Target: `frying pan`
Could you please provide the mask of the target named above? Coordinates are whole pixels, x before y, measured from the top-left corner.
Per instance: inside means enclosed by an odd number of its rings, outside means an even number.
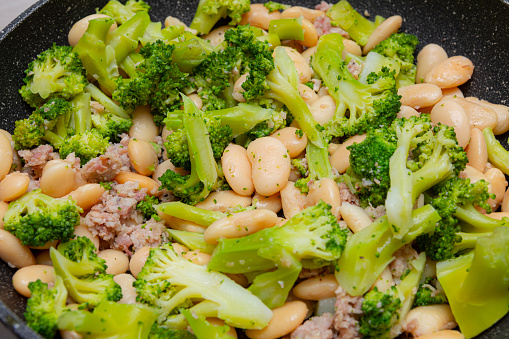
[[[418,50],[430,42],[441,45],[451,55],[465,55],[473,61],[475,68],[473,79],[461,88],[466,95],[475,96],[496,103],[508,104],[509,64],[509,22],[509,0],[457,0],[453,1],[441,0],[350,0],[353,6],[362,13],[366,10],[373,15],[381,15],[385,17],[398,14],[404,18],[403,31],[417,35],[421,43]],[[37,54],[50,47],[54,42],[58,44],[67,44],[67,34],[74,22],[87,15],[94,13],[96,8],[104,6],[107,0],[40,0],[6,27],[0,34],[0,129],[13,130],[15,120],[28,116],[31,110],[21,99],[17,91],[22,85],[23,72],[29,63]],[[16,271],[0,260],[0,321],[20,338],[41,338],[24,324],[23,315],[25,309],[26,299],[18,294],[12,287],[12,275]],[[163,21],[168,14],[174,16],[190,24],[199,0],[146,0],[153,7],[150,13],[153,21]],[[509,338],[509,316],[507,316],[477,338]],[[320,0],[279,0],[285,3],[313,7]],[[8,336],[5,327],[0,332],[0,339]],[[507,134],[499,138],[507,148]]]

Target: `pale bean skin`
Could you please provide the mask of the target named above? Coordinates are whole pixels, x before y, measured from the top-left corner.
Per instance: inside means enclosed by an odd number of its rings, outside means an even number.
[[[462,106],[455,102],[450,100],[442,100],[434,106],[430,114],[431,121],[435,124],[441,123],[453,127],[460,147],[465,147],[469,144],[471,136],[470,121],[468,116]]]
[[[302,137],[298,137],[296,133],[298,129],[293,127],[287,127],[277,131],[270,135],[270,137],[276,138],[284,144],[291,158],[295,158],[302,152],[305,150],[307,143],[307,137],[304,133]]]
[[[241,196],[231,190],[214,192],[213,192],[207,196],[204,201],[200,202],[194,206],[196,207],[214,211],[226,212],[238,206],[243,208],[251,205],[251,198],[246,196]]]
[[[265,195],[272,195],[282,190],[288,182],[291,168],[291,160],[288,154],[285,146],[282,142],[275,138],[267,137],[263,137],[257,139],[250,143],[247,149],[248,158],[252,165],[252,172],[253,182],[256,192]]]
[[[59,240],[52,240],[54,241],[49,241],[43,245],[41,246],[36,247],[32,246],[27,246],[31,249],[40,250],[44,250],[48,249],[52,247],[57,247]]]
[[[184,26],[185,31],[190,32],[195,35],[197,35],[197,30],[189,27],[183,22],[177,18],[176,18],[172,16],[167,16],[165,20],[165,27],[176,26]]]
[[[331,153],[330,160],[331,166],[337,170],[341,174],[345,172],[350,165],[349,159],[350,151],[346,148],[356,143],[361,143],[366,137],[365,133],[361,135],[358,135],[351,137],[341,144]]]
[[[4,223],[3,218],[8,208],[8,204],[2,201],[0,201],[0,229],[4,229]]]
[[[193,250],[195,251],[188,251],[181,256],[185,259],[186,259],[195,264],[205,266],[209,263],[211,259],[211,255],[206,253],[203,253],[198,250]]]
[[[110,249],[106,249],[99,252],[98,256],[106,261],[107,268],[105,273],[116,275],[121,274],[127,272],[129,265],[129,260],[127,256],[124,252],[118,250]]]
[[[401,100],[401,104],[404,105],[409,106],[415,109],[432,106],[441,100],[442,96],[442,91],[438,86],[431,84],[416,84],[402,87],[398,89],[398,94],[402,96]]]
[[[74,47],[78,42],[88,28],[89,22],[90,20],[102,18],[111,18],[107,15],[101,14],[93,14],[83,18],[75,23],[69,32],[68,37],[69,45]],[[117,28],[117,24],[114,22],[112,26],[111,26],[109,30],[112,31]]]
[[[59,331],[62,338],[63,339],[82,339],[82,336],[78,333],[74,331],[71,331],[61,330]]]
[[[120,184],[123,184],[129,181],[137,181],[140,187],[148,190],[147,194],[152,195],[157,195],[157,189],[159,185],[156,181],[146,176],[139,174],[126,171],[121,171],[115,176],[114,181]]]
[[[89,238],[92,242],[98,251],[100,242],[98,236],[93,235],[85,224],[81,224],[77,226],[76,226],[74,230],[74,234],[76,237],[81,236],[83,236]]]
[[[150,249],[151,249],[148,245],[137,250],[131,258],[129,264],[129,270],[132,275],[136,278],[141,271],[150,253]]]
[[[307,203],[307,199],[306,194],[301,193],[300,190],[295,187],[294,182],[289,181],[281,192],[281,202],[284,215],[286,219],[290,219],[295,215],[300,212],[305,208]]]
[[[101,197],[105,193],[105,188],[100,185],[101,184],[86,184],[77,188],[77,189],[71,192],[66,196],[62,197],[65,199],[69,196],[73,198],[76,202],[77,206],[81,208],[85,211],[89,209],[94,205],[98,203]]]
[[[369,216],[365,211],[365,210],[358,206],[351,204],[347,202],[343,202],[340,208],[340,212],[343,219],[347,224],[350,230],[354,233],[356,233],[360,231],[371,224],[372,222]]]
[[[408,328],[407,330],[415,336],[418,337],[442,330],[449,330],[455,328],[457,325],[449,305],[443,304],[439,305],[420,306],[413,309],[408,313],[405,319],[405,322]]]
[[[353,40],[347,39],[343,39],[343,43],[345,47],[345,48],[342,55],[343,59],[345,59],[347,53],[357,56],[362,56],[362,50],[360,46],[355,42]]]
[[[153,146],[146,141],[139,139],[131,139],[128,144],[128,155],[134,168],[139,174],[147,176],[152,175],[158,163],[158,158]]]
[[[8,131],[1,129],[0,128],[0,132],[5,135],[11,144],[11,148],[12,147],[14,146],[12,136]]]
[[[227,26],[222,26],[217,28],[213,30],[209,33],[201,37],[205,40],[208,40],[210,44],[211,44],[216,47],[220,45],[224,42],[224,35],[226,31],[233,27],[225,25]]]
[[[242,25],[251,24],[249,25],[268,30],[269,26],[271,20],[275,20],[280,19],[281,15],[280,11],[276,11],[269,13],[269,10],[262,4],[252,4],[250,7],[250,11],[246,13],[242,16],[242,19],[239,24]]]
[[[339,285],[334,275],[328,274],[329,275],[320,276],[304,280],[295,286],[292,291],[295,296],[302,299],[307,300],[313,300],[317,301],[323,299],[335,297],[335,292],[339,286]]]
[[[257,209],[266,209],[271,211],[275,213],[277,213],[281,210],[282,206],[280,192],[270,196],[264,196],[257,193],[253,196],[252,201],[252,205],[256,206]]]
[[[53,163],[51,161],[46,164],[40,180],[40,187],[42,193],[55,198],[59,198],[64,196],[71,192],[74,188],[75,175],[71,164],[66,161],[60,161]]]
[[[225,239],[238,238],[255,233],[261,230],[275,226],[278,220],[277,214],[269,210],[248,210],[224,217],[212,223],[206,230],[204,234],[204,239],[206,243],[216,245],[219,239]]]
[[[427,74],[425,78],[426,83],[434,84],[441,88],[448,88],[460,86],[468,81],[472,76],[474,69],[474,65],[468,58],[461,56],[453,56],[435,65]]]
[[[417,60],[416,83],[422,83],[426,77],[426,75],[430,72],[432,68],[441,62],[447,60],[448,56],[445,50],[440,46],[436,44],[428,44],[417,54]]]
[[[12,278],[12,282],[15,290],[20,294],[28,298],[32,295],[28,287],[28,283],[37,281],[39,279],[50,286],[54,285],[54,269],[52,266],[44,265],[30,265],[32,266],[23,267],[16,271]]]
[[[489,107],[477,104],[467,100],[463,98],[455,98],[454,101],[463,107],[469,118],[469,121],[471,128],[477,128],[481,130],[487,127],[494,129],[498,123],[498,117],[495,111]]]
[[[242,84],[247,80],[248,75],[247,73],[242,75],[237,80],[234,85],[232,95],[234,99],[241,103],[245,103],[246,99],[244,98],[243,93],[246,91],[242,88]]]
[[[466,150],[468,159],[468,164],[481,172],[485,171],[488,160],[487,145],[481,130],[476,128],[472,128],[470,132],[470,142]]]
[[[3,180],[10,171],[12,165],[13,159],[13,150],[11,144],[8,138],[2,133],[0,135],[0,180]]]
[[[495,212],[493,213],[485,215],[487,216],[494,219],[498,220],[502,220],[502,218],[509,218],[509,212]]]
[[[320,98],[324,96],[330,95],[329,94],[327,87],[323,86],[321,87],[320,88],[317,93]]]
[[[309,190],[307,197],[307,206],[313,206],[319,203],[320,199],[321,200],[330,205],[332,214],[338,219],[340,215],[340,210],[341,204],[339,187],[333,179],[327,178],[322,178],[312,184]]]
[[[116,283],[120,285],[122,292],[122,298],[117,302],[123,304],[132,304],[136,303],[136,297],[137,295],[135,287],[132,286],[133,282],[137,280],[131,274],[123,273],[114,276],[113,279]]]
[[[221,159],[221,163],[225,178],[234,192],[242,196],[251,196],[254,191],[254,186],[252,176],[252,167],[247,155],[247,150],[239,145],[231,144],[225,149]]]
[[[34,256],[28,247],[21,244],[20,240],[13,235],[9,232],[2,229],[0,231],[0,258],[10,266],[16,268],[20,268],[28,266],[35,265],[36,261]]]
[[[194,93],[189,95],[188,96],[188,97],[195,105],[199,110],[201,110],[203,106],[203,102],[201,98],[198,94]]]
[[[509,212],[509,188],[505,193],[502,202],[501,207],[501,211],[504,212]]]
[[[284,10],[281,14],[281,19],[296,18],[303,16],[303,18],[312,22],[318,17],[327,14],[323,11],[317,10],[298,6],[294,6]]]
[[[298,86],[299,94],[306,104],[310,105],[319,99],[319,98],[315,91],[308,87],[308,86],[299,83]]]
[[[53,264],[50,257],[49,250],[40,250],[35,256],[37,266],[38,265],[43,265],[52,266]]]
[[[442,91],[443,99],[448,98],[464,98],[464,96],[461,90],[457,87],[454,87],[450,88],[442,89]]]
[[[283,306],[273,309],[273,316],[268,325],[264,328],[260,330],[249,330],[245,331],[246,336],[251,339],[274,339],[279,338],[288,334],[295,330],[299,326],[303,323],[308,311],[308,308],[304,302],[300,301],[291,301],[285,303]]]
[[[209,323],[215,326],[224,326],[225,324],[224,320],[217,318],[213,318],[209,317],[205,320]],[[233,338],[238,338],[237,333],[235,327],[230,327],[229,331],[225,334]]]
[[[491,193],[496,195],[495,199],[489,198],[488,203],[491,207],[493,211],[496,211],[502,202],[508,183],[506,180],[505,176],[502,171],[497,168],[492,168],[487,170],[484,174],[488,180],[491,185]]]
[[[412,116],[420,116],[420,113],[412,107],[404,105],[401,105],[400,111],[398,112],[397,117],[398,119],[405,118],[409,118]]]
[[[302,19],[302,26],[304,33],[304,39],[302,40],[296,40],[297,43],[305,47],[313,47],[317,45],[318,39],[318,34],[316,29],[313,23],[310,21],[306,19]]]
[[[444,331],[440,331],[429,334],[428,335],[420,336],[419,339],[465,339],[465,337],[461,332],[454,330],[442,330]]]
[[[469,101],[489,108],[493,110],[497,115],[497,125],[493,129],[494,134],[497,135],[503,134],[509,130],[509,107],[504,105],[494,104],[488,102],[484,100],[480,100],[474,97],[468,97],[464,99]]]
[[[398,31],[402,24],[402,17],[398,15],[392,16],[388,18],[379,25],[373,32],[369,37],[367,42],[363,49],[363,53],[366,54],[382,41],[388,38],[392,34]]]
[[[307,83],[311,78],[313,72],[311,68],[305,58],[298,52],[294,49],[290,47],[285,47],[279,46],[275,49],[283,48],[287,53],[290,58],[294,63],[299,78],[299,82],[303,84]]]
[[[18,198],[26,192],[28,188],[30,180],[28,174],[24,173],[14,172],[7,175],[0,183],[0,200],[7,202],[12,201]]]
[[[317,48],[315,47],[310,47],[301,53],[302,57],[306,60],[309,65],[311,61],[311,57],[316,53]]]
[[[150,106],[145,105],[143,106],[139,106],[134,110],[133,115],[133,123],[129,131],[129,137],[150,142],[154,142],[157,135],[159,135],[159,128],[154,124],[153,116],[150,111]]]
[[[387,266],[382,272],[381,274],[374,283],[371,289],[373,289],[376,287],[379,291],[383,292],[388,290],[393,286],[395,285],[391,271],[391,269]]]
[[[309,107],[311,113],[317,122],[322,125],[326,123],[332,119],[336,110],[336,104],[332,96],[328,95],[324,95],[317,100],[312,103]]]
[[[465,170],[464,169],[461,173],[460,171],[460,177],[464,178],[468,178],[472,184],[480,180],[484,180],[488,182],[489,184],[489,181],[485,175],[484,174],[473,167],[466,165]],[[491,192],[491,183],[489,189]]]

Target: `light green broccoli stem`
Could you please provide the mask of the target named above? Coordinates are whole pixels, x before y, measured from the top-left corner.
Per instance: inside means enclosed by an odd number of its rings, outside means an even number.
[[[222,126],[228,125],[232,129],[232,133],[234,137],[244,134],[254,128],[257,124],[270,119],[274,113],[274,110],[264,108],[254,104],[239,103],[237,106],[220,110],[208,111],[207,113],[214,117],[220,118]]]
[[[188,221],[190,221],[202,226],[210,226],[214,222],[219,219],[226,216],[223,212],[211,211],[192,206],[179,202],[168,202],[160,204],[155,207],[156,211],[174,217]]]
[[[231,339],[232,337],[227,334],[230,329],[230,327],[226,325],[222,326],[216,326],[211,324],[203,317],[199,317],[195,318],[188,309],[183,309],[182,313],[185,317],[194,333],[197,339]]]
[[[504,218],[501,220],[497,220],[479,212],[475,208],[471,203],[467,205],[457,207],[455,213],[452,214],[462,221],[466,222],[469,225],[464,225],[463,229],[469,232],[492,232],[495,228],[500,227],[509,227],[509,218]]]
[[[90,94],[93,99],[101,104],[110,113],[122,118],[127,119],[131,119],[131,118],[127,111],[116,105],[114,101],[106,95],[98,88],[92,84],[88,84],[86,88],[85,87],[85,92]]]
[[[203,234],[194,232],[176,230],[172,229],[167,229],[168,232],[172,239],[185,246],[191,250],[198,250],[203,253],[212,254],[216,246],[205,243]]]
[[[72,102],[74,113],[73,115],[74,127],[76,134],[82,133],[86,131],[91,129],[92,125],[91,118],[91,110],[90,105],[91,95],[87,93],[82,93],[74,98]],[[57,132],[60,136],[60,133],[64,133],[63,126],[60,126],[57,122]],[[64,134],[67,134],[66,130]]]
[[[258,37],[256,39],[260,41],[267,41],[269,45],[269,48],[273,50],[274,49],[279,46],[281,46],[281,41],[279,37],[275,34],[270,34],[269,32],[269,34]]]
[[[274,34],[278,36],[280,40],[297,40],[301,41],[304,40],[304,31],[302,25],[302,19],[300,16],[299,18],[273,20],[271,20],[269,27],[269,34]]]
[[[504,148],[496,138],[493,131],[490,127],[486,127],[482,132],[484,136],[486,142],[488,153],[488,160],[505,174],[509,176],[509,152],[506,150]]]
[[[329,178],[333,179],[334,175],[332,169],[329,159],[329,154],[327,148],[320,148],[309,142],[306,148],[306,157],[308,165],[309,174],[313,179],[318,180],[324,178]]]
[[[121,64],[128,54],[132,52],[138,48],[138,41],[140,37],[142,37],[150,22],[150,18],[147,12],[141,10],[126,22],[112,32],[108,33],[106,41],[108,45],[112,46],[115,52],[115,57],[117,65]]]
[[[353,40],[357,42],[359,45],[364,46],[367,42],[369,37],[376,28],[376,24],[365,18],[359,13],[345,0],[341,0],[327,11],[327,15],[332,19],[332,25],[339,26],[347,32]]]

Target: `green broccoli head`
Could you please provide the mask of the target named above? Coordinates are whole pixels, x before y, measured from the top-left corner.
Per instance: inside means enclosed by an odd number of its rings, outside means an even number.
[[[223,18],[227,16],[231,18],[230,25],[236,25],[241,21],[242,15],[250,10],[250,0],[200,0],[198,7],[190,27],[197,30],[199,34],[207,34],[221,18]]]
[[[399,317],[397,312],[401,306],[401,302],[396,289],[394,286],[389,291],[383,292],[380,291],[376,288],[365,295],[361,306],[362,314],[359,320],[359,333],[363,335],[364,338],[390,338],[390,331],[392,326]]]
[[[150,196],[148,195],[136,205],[136,209],[142,213],[145,219],[149,220],[149,219],[153,218],[156,220],[160,220],[160,219],[155,208],[154,209],[154,205],[158,205],[160,202],[158,198],[154,196]]]
[[[36,59],[29,64],[28,68],[25,72],[26,76],[24,79],[25,85],[20,89],[20,93],[25,101],[33,107],[39,107],[47,100],[53,98],[59,98],[69,99],[82,92],[87,84],[86,73],[82,63],[77,54],[72,51],[72,47],[66,46],[57,46],[55,43],[54,46],[38,55]]]
[[[15,150],[30,149],[38,146],[42,143],[42,139],[45,135],[46,131],[44,127],[44,119],[39,115],[32,115],[28,118],[15,121],[15,128],[12,137],[15,144]]]
[[[281,3],[270,1],[267,2],[263,4],[269,11],[269,13],[282,10],[283,11],[291,7],[291,5],[286,5]]]
[[[120,25],[126,22],[133,17],[136,13],[141,11],[148,12],[151,8],[145,1],[141,0],[128,0],[124,5],[118,1],[112,0],[107,3],[98,13],[107,15],[114,19]]]
[[[199,202],[203,200],[208,194],[206,189],[203,183],[193,176],[189,175],[184,176],[171,170],[167,170],[159,179],[161,183],[161,189],[165,188],[172,192],[175,197],[180,198],[183,202],[191,205],[195,205]]]
[[[89,161],[99,155],[104,153],[109,145],[109,139],[104,137],[99,131],[94,129],[95,130],[89,130],[79,134],[74,135],[64,140],[59,150],[61,157],[65,158],[69,154],[73,153],[80,158],[82,166]]]
[[[433,278],[427,278],[424,284],[420,284],[415,296],[413,307],[441,304],[447,304],[447,298],[443,292],[437,291],[435,287],[431,285]]]
[[[94,127],[98,130],[103,137],[107,138],[112,141],[119,141],[119,135],[123,133],[128,133],[130,128],[132,125],[132,120],[120,117],[116,115],[109,113],[99,114],[101,113],[94,113],[91,117],[92,123]]]
[[[20,240],[22,244],[37,247],[42,246],[50,241],[57,240],[66,241],[74,237],[74,227],[79,224],[80,218],[81,208],[77,207],[75,202],[72,198],[66,199],[55,199],[43,194],[39,189],[30,192],[10,203],[7,211],[4,217],[4,228],[16,236]]]

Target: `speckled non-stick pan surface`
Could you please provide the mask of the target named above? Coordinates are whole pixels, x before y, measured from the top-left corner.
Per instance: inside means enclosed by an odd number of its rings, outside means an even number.
[[[508,104],[509,68],[509,0],[384,0],[350,0],[353,6],[362,13],[366,10],[373,15],[387,16],[398,14],[404,18],[403,30],[418,36],[421,42],[418,50],[428,43],[436,43],[444,47],[449,55],[464,55],[470,58],[475,66],[473,80],[461,88],[466,95],[479,97],[495,103]],[[31,60],[40,52],[50,47],[52,43],[67,44],[67,33],[75,21],[94,12],[96,8],[103,6],[108,0],[41,0],[0,32],[0,128],[12,130],[15,121],[28,115],[31,109],[21,100],[18,91],[22,84],[23,72]],[[14,270],[0,260],[0,319],[21,338],[40,338],[24,324],[23,315],[26,299],[15,292],[12,286],[11,280]],[[171,15],[179,18],[189,24],[193,16],[198,0],[147,0],[152,7],[151,16],[153,20],[163,21],[166,16]],[[478,338],[509,338],[509,318],[507,316],[492,328]],[[296,5],[313,6],[317,4],[319,0],[283,0],[279,2]],[[506,147],[508,134],[500,137]],[[4,337],[0,331],[0,338]]]

